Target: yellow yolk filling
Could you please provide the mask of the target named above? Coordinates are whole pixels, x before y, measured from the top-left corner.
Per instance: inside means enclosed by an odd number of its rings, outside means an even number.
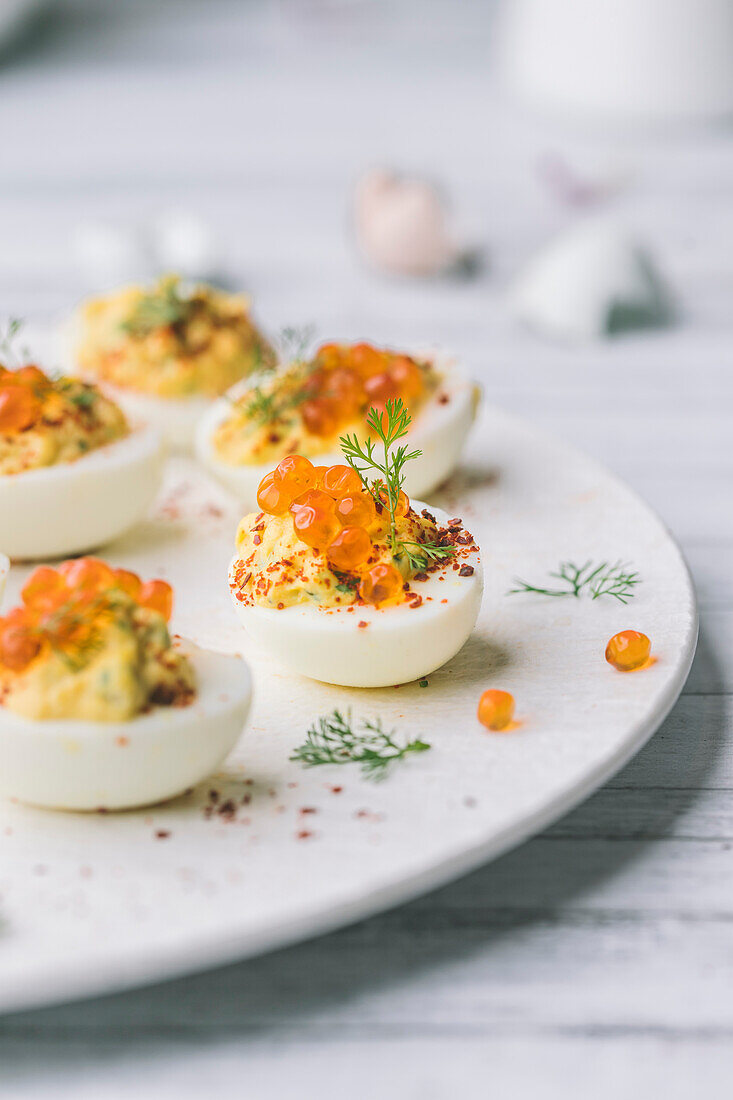
[[[296,453],[309,458],[340,451],[340,436],[354,433],[362,442],[370,435],[364,421],[370,404],[365,398],[363,410],[357,416],[350,412],[332,433],[321,435],[310,431],[301,414],[299,395],[302,391],[305,364],[290,364],[262,382],[257,394],[252,389],[242,394],[232,406],[230,414],[217,426],[212,439],[213,450],[220,461],[229,465],[274,465],[284,456]],[[422,366],[423,390],[419,397],[413,397],[405,403],[414,417],[432,396],[440,383],[441,377],[425,362]],[[279,415],[269,418],[265,401],[274,396],[274,408],[282,410]]]
[[[254,370],[273,365],[273,350],[251,320],[248,296],[231,294],[200,284],[188,296],[179,291],[177,278],[167,277],[151,292],[140,286],[130,286],[110,295],[89,300],[80,307],[80,331],[76,354],[81,370],[115,385],[166,398],[179,398],[194,395],[216,397]]]
[[[140,606],[124,593],[117,591],[108,596],[83,638],[70,645],[43,643],[37,657],[22,671],[15,672],[0,665],[0,702],[11,711],[30,719],[118,722],[132,719],[153,705],[189,702],[195,689],[194,671],[187,658],[173,647],[165,620],[158,612]]]
[[[408,560],[404,556],[393,557],[389,543],[388,518],[386,512],[367,528],[372,541],[372,552],[361,572],[337,572],[330,567],[326,554],[307,545],[298,538],[291,515],[275,516],[257,512],[244,516],[239,525],[236,541],[237,552],[240,560],[235,571],[235,580],[242,602],[270,608],[282,608],[308,603],[326,607],[350,606],[357,600],[359,578],[362,572],[378,564],[395,565],[407,582],[412,574]],[[396,516],[396,533],[399,540],[430,541],[436,537],[435,524],[411,510],[406,516]]]
[[[8,432],[0,431],[0,475],[9,475],[62,463],[71,463],[93,450],[129,435],[129,426],[123,413],[116,404],[105,397],[93,387],[70,377],[31,387],[38,400],[40,410],[34,423],[25,429]]]

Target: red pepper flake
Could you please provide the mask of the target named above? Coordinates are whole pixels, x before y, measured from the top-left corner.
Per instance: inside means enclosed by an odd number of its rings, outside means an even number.
[[[358,628],[363,629],[367,628],[369,624],[367,621],[361,620],[358,624]]]
[[[308,806],[299,808],[299,813],[302,815],[316,814],[318,811],[316,807]]]
[[[257,546],[261,544],[262,540],[261,536],[259,534],[255,534],[253,537],[253,544]]]
[[[417,581],[423,581],[428,580],[428,573],[423,571],[419,571],[413,575],[413,579]]]
[[[228,798],[218,809],[219,815],[229,820],[233,818],[236,814],[236,807],[234,801]]]
[[[444,405],[449,403],[450,399],[449,394],[441,393],[437,399],[439,404]]]
[[[171,834],[169,830],[161,829],[155,831],[155,839],[165,839],[169,838]]]
[[[459,518],[454,518],[449,521],[449,528],[462,528],[462,520]]]
[[[463,534],[457,535],[455,541],[462,545],[469,545],[473,542],[473,538],[467,531]]]
[[[435,516],[431,513],[426,508],[421,511],[422,517],[429,521],[433,523],[437,523]]]
[[[330,789],[332,793],[337,794],[342,793],[344,787],[340,786],[336,785],[337,786],[331,786]]]
[[[410,601],[409,605],[411,609],[415,609],[421,606],[423,601],[421,595],[417,595]]]
[[[279,602],[277,605],[277,609],[280,610],[284,609],[285,606],[283,602]]]
[[[296,838],[300,840],[305,840],[310,838],[314,835],[312,831],[305,829],[296,832]]]
[[[251,531],[255,532],[259,532],[263,530],[265,526],[264,522],[260,522],[253,527],[252,526]]]
[[[459,570],[459,576],[465,577],[470,576],[474,574],[474,567],[469,565],[462,565]]]

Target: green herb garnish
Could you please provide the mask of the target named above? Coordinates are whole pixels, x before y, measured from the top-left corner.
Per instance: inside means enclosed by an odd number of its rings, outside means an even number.
[[[564,597],[569,596],[578,598],[587,592],[593,600],[606,596],[613,597],[625,605],[635,595],[634,588],[642,581],[637,571],[630,571],[630,564],[619,560],[613,563],[604,561],[596,565],[591,560],[580,566],[572,562],[561,562],[557,571],[549,572],[549,576],[561,582],[561,586],[551,587],[535,585],[515,577],[516,587],[509,590],[508,594],[532,593],[554,597]]]
[[[330,714],[320,718],[309,728],[304,743],[295,749],[289,759],[310,767],[332,764],[358,763],[365,778],[376,781],[384,779],[391,764],[411,754],[428,750],[431,746],[427,743],[417,739],[400,746],[394,739],[395,731],[385,732],[380,719],[363,721],[358,732],[353,729],[350,710],[344,717],[337,709]]]
[[[376,452],[377,444],[369,436],[362,445],[356,434],[340,437],[341,450],[347,463],[357,472],[366,491],[371,494],[379,509],[387,506],[390,523],[390,546],[394,557],[405,556],[414,570],[424,569],[432,562],[446,559],[455,553],[455,547],[434,542],[422,542],[398,539],[396,529],[396,513],[400,492],[405,479],[404,468],[406,463],[419,457],[423,453],[418,449],[410,451],[405,443],[395,447],[398,440],[406,436],[412,418],[400,398],[387,400],[384,412],[372,407],[367,415],[367,426],[376,436],[382,447],[382,454],[379,459]]]
[[[180,327],[189,319],[194,303],[191,298],[182,296],[179,291],[180,281],[177,276],[169,276],[160,280],[156,289],[140,298],[129,318],[121,324],[121,328],[132,336],[141,338],[159,328],[170,327]]]

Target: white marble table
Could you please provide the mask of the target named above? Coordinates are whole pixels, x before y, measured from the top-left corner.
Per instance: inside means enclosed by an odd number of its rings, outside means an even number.
[[[25,314],[63,308],[87,287],[69,257],[69,238],[80,219],[91,216],[143,217],[178,204],[202,213],[220,231],[228,271],[252,289],[265,324],[315,322],[320,333],[404,341],[434,339],[454,348],[481,378],[492,399],[566,437],[604,461],[652,502],[681,541],[698,583],[702,625],[699,652],[683,697],[652,743],[612,782],[554,828],[496,863],[428,897],[349,929],[255,961],[125,995],[0,1020],[0,1096],[14,1097],[315,1097],[591,1097],[729,1095],[733,1062],[733,754],[733,414],[733,139],[725,132],[628,139],[568,131],[510,110],[493,96],[488,65],[489,13],[482,3],[238,3],[232,0],[107,3],[66,3],[0,66],[0,310]],[[546,344],[512,327],[503,307],[506,284],[538,243],[579,215],[549,194],[536,168],[544,153],[556,151],[579,163],[617,166],[628,182],[612,205],[650,241],[678,294],[680,321],[671,330],[578,349]],[[379,279],[357,263],[346,230],[348,190],[359,170],[384,161],[431,173],[445,182],[468,232],[486,249],[487,263],[474,280],[415,283]]]

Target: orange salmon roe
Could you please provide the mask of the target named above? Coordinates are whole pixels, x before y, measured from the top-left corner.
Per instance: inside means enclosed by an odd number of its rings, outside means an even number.
[[[49,383],[49,378],[41,369],[34,365],[30,364],[22,367],[14,372],[14,379],[22,384],[32,386],[43,385]]]
[[[644,634],[634,630],[625,630],[615,635],[610,639],[606,648],[605,655],[606,661],[619,671],[625,672],[632,671],[642,668],[649,662],[651,647],[650,639]]]
[[[275,470],[275,480],[279,480],[295,487],[301,492],[316,485],[317,476],[315,469],[308,459],[299,455],[290,455],[280,461]]]
[[[400,395],[400,391],[399,387],[391,374],[387,372],[383,372],[371,376],[364,381],[364,390],[371,404],[379,403],[383,404],[389,399],[394,399]]]
[[[107,605],[103,598],[109,590],[121,589],[134,598],[139,605],[156,611],[168,620],[172,611],[173,594],[170,585],[161,580],[153,580],[143,584],[135,573],[122,569],[115,570],[99,559],[85,557],[65,562],[56,569],[44,566],[37,568],[21,590],[23,605],[14,609],[0,621],[0,664],[14,671],[20,671],[32,661],[41,649],[45,638],[50,639],[53,645],[68,648],[83,645],[93,633],[95,613],[104,613]]]
[[[335,513],[340,522],[345,526],[369,527],[376,519],[376,509],[372,496],[365,493],[354,493],[339,498],[336,502]]]
[[[0,385],[0,432],[8,433],[22,431],[32,426],[40,413],[40,403],[31,390],[25,386],[11,383]]]
[[[326,375],[324,383],[324,395],[336,403],[342,416],[346,417],[351,416],[358,412],[363,402],[363,388],[358,373],[348,368],[338,367]]]
[[[329,544],[327,552],[328,559],[337,569],[345,571],[355,571],[369,559],[372,547],[370,538],[364,527],[354,526],[342,528]]]
[[[332,497],[320,489],[309,489],[304,493],[295,498],[290,506],[290,511],[294,516],[303,506],[309,506],[325,512],[330,513],[334,511],[334,501]]]
[[[300,408],[302,418],[308,430],[315,435],[324,437],[332,435],[336,432],[339,422],[339,418],[334,403],[325,398],[316,398],[303,402]]]
[[[21,590],[21,597],[24,603],[45,612],[51,611],[69,598],[69,590],[63,575],[54,569],[43,566],[36,569]]]
[[[515,701],[513,696],[506,691],[490,689],[482,693],[479,701],[477,715],[480,722],[488,729],[494,731],[504,730],[512,723],[515,709]]]
[[[368,571],[361,581],[359,588],[359,595],[366,602],[378,605],[396,597],[401,592],[403,585],[403,579],[401,574],[395,566],[388,564],[378,564]]]
[[[312,504],[301,504],[293,514],[293,524],[298,537],[308,545],[316,549],[328,546],[339,530],[340,525],[334,514],[333,507],[328,509]]]
[[[0,619],[0,662],[13,671],[20,671],[28,665],[40,651],[41,644],[38,638],[34,636],[32,625],[26,619],[23,609],[15,608],[4,619]]]
[[[139,576],[133,572],[122,569],[114,569],[114,576],[116,585],[132,598],[136,600],[138,599],[142,583]]]
[[[65,580],[68,587],[77,593],[95,594],[114,585],[114,571],[103,561],[90,557],[84,557],[62,563],[58,571]]]
[[[322,484],[324,491],[337,498],[360,492],[362,486],[361,479],[354,469],[346,465],[332,465],[324,474]]]
[[[298,487],[276,477],[276,472],[272,471],[263,478],[257,490],[257,502],[260,510],[272,515],[282,515],[286,514],[293,500],[301,492]]]
[[[140,588],[137,600],[141,606],[159,612],[167,622],[170,619],[173,605],[173,590],[167,582],[157,579],[143,583]]]

